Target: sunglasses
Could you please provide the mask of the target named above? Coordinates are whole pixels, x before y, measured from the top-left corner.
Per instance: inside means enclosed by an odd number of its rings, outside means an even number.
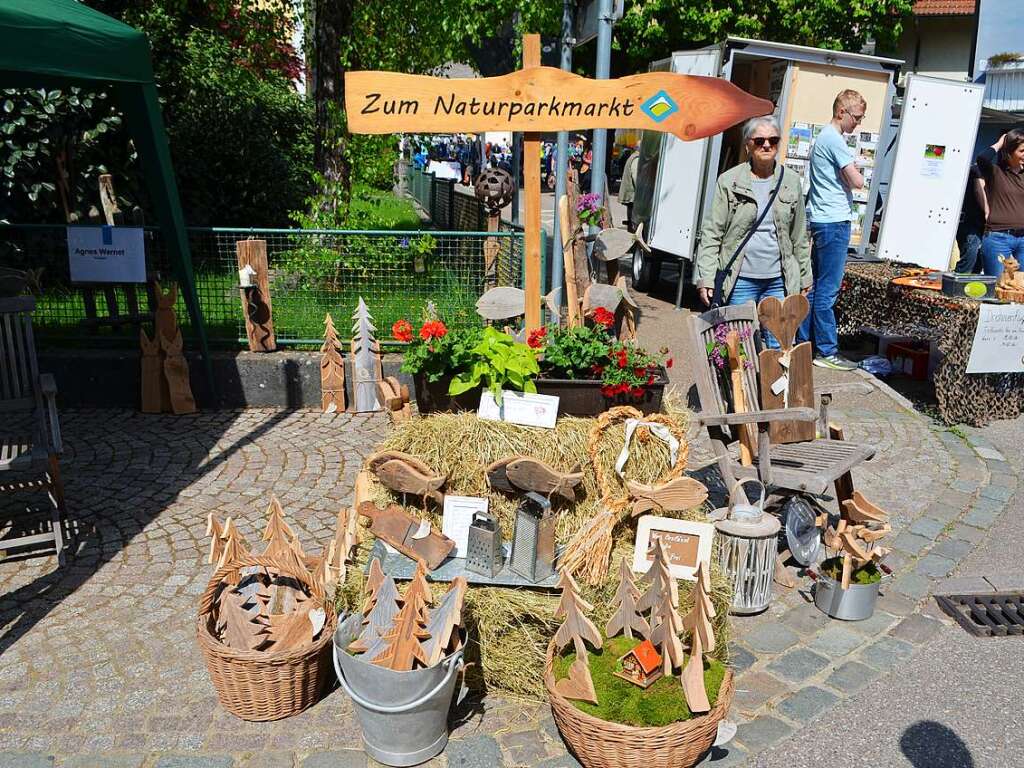
[[[764,147],[766,143],[771,147],[777,147],[780,141],[780,136],[773,136],[771,137],[756,137],[751,139],[755,146],[759,148]]]

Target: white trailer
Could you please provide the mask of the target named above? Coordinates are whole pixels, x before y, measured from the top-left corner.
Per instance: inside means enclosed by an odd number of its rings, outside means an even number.
[[[872,167],[875,154],[892,146],[895,127],[892,112],[901,60],[738,38],[729,38],[721,44],[696,50],[679,52],[650,66],[651,70],[724,77],[750,93],[772,100],[783,132],[779,158],[789,169],[805,177],[807,159],[816,131],[830,120],[834,95],[846,88],[854,88],[864,95],[868,103],[866,118],[851,139],[851,146],[867,167],[871,186],[856,199],[859,217],[854,224],[853,244],[861,254],[866,247],[878,195],[887,180]],[[741,125],[720,134],[696,142],[685,142],[665,133],[645,132],[641,141],[633,224],[643,223],[645,238],[653,249],[649,255],[638,249],[633,255],[633,279],[636,290],[647,290],[657,283],[663,262],[675,263],[679,268],[676,306],[681,306],[683,289],[698,245],[700,224],[704,211],[709,208],[718,175],[742,159]]]

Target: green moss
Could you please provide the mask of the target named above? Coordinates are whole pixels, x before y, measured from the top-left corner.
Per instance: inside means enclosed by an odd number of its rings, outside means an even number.
[[[617,660],[638,644],[637,640],[619,636],[605,640],[603,650],[589,652],[590,670],[598,700],[598,705],[572,700],[572,704],[583,712],[604,720],[639,727],[662,726],[694,717],[687,705],[679,678],[663,676],[648,688],[644,689],[614,675],[620,666]],[[713,659],[705,658],[705,684],[710,703],[714,706],[726,669],[725,665]],[[553,668],[555,680],[567,677],[569,668],[576,658],[574,652],[554,658]]]
[[[851,576],[851,584],[866,585],[879,582],[882,577],[882,573],[874,563],[869,563],[864,566],[853,569]],[[843,559],[839,557],[833,557],[821,562],[821,572],[838,583],[842,578]]]

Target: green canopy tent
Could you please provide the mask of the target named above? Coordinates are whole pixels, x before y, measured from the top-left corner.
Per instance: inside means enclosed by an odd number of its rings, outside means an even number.
[[[0,5],[0,87],[48,87],[78,86],[94,89],[112,87],[137,150],[168,249],[175,266],[181,290],[200,345],[210,390],[214,392],[212,364],[208,352],[206,330],[197,296],[187,236],[158,99],[146,35],[74,0],[1,0]]]

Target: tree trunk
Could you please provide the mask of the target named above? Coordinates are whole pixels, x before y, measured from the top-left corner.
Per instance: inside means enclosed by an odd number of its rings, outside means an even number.
[[[330,186],[336,186],[340,196],[326,195],[326,199],[347,203],[350,189],[350,168],[346,153],[347,128],[344,116],[344,67],[341,56],[342,41],[348,40],[352,30],[353,0],[308,0],[309,13],[307,19],[311,26],[310,65],[310,83],[315,109],[314,166]]]

